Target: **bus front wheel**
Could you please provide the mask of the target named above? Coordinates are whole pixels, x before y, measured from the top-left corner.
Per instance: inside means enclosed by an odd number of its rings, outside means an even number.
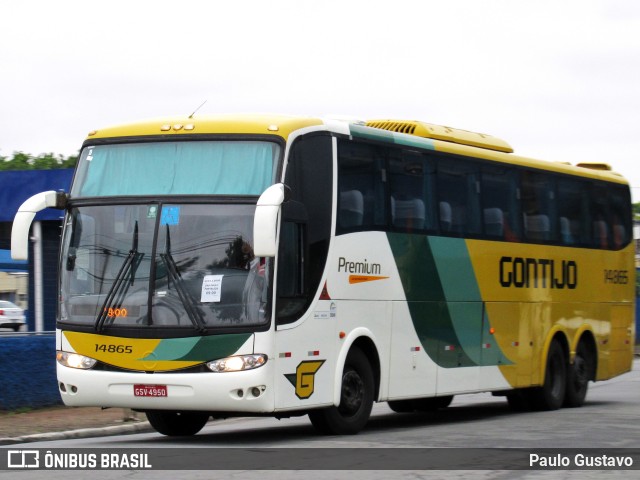
[[[358,347],[353,347],[347,357],[343,371],[340,402],[339,406],[310,411],[308,415],[313,425],[320,433],[337,435],[346,434],[356,434],[366,425],[372,409],[374,396],[374,378],[371,366],[365,354]]]
[[[182,412],[160,411],[147,411],[146,415],[151,425],[158,433],[169,436],[189,436],[194,435],[202,429],[209,419],[209,415],[197,412]]]

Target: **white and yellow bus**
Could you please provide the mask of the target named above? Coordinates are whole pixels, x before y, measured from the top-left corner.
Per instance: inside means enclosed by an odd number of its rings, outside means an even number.
[[[604,164],[572,166],[517,157],[507,143],[490,136],[412,121],[353,122],[274,116],[217,116],[149,121],[91,132],[85,142],[69,193],[44,192],[27,200],[16,216],[12,237],[14,257],[26,257],[29,226],[35,212],[50,206],[66,210],[60,257],[60,295],[57,322],[57,376],[63,403],[73,406],[125,407],[145,412],[154,429],[167,436],[196,434],[210,418],[240,415],[308,416],[320,433],[353,434],[365,427],[374,402],[386,402],[397,412],[446,408],[457,393],[490,392],[505,396],[513,407],[550,410],[583,405],[589,381],[601,381],[629,371],[632,365],[634,300],[629,184]]]

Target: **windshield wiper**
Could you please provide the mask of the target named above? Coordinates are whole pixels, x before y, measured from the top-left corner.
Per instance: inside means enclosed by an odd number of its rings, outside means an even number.
[[[171,254],[171,246],[169,225],[166,225],[165,253],[159,255],[166,266],[169,283],[173,281],[177,294],[190,320],[198,331],[205,334],[207,330],[201,311],[195,305],[195,301],[189,291],[185,289],[183,280],[177,265]]]
[[[106,326],[108,319],[112,317],[111,324],[116,317],[109,314],[109,310],[120,309],[130,287],[134,284],[136,271],[144,255],[138,252],[138,222],[136,221],[133,234],[132,247],[117,274],[111,287],[108,292],[100,312],[94,325],[97,332],[103,331]]]

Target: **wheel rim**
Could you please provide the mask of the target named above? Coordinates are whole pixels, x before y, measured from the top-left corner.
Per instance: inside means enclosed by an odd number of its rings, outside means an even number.
[[[364,383],[361,377],[356,371],[350,370],[343,375],[342,383],[341,398],[339,409],[340,413],[346,416],[352,416],[359,410],[363,402],[364,394]]]

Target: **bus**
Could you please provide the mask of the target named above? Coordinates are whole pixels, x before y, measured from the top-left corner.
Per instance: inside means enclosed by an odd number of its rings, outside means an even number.
[[[58,389],[66,406],[125,407],[145,413],[154,430],[169,436],[197,434],[211,417],[308,415],[313,426],[322,434],[354,434],[365,428],[374,402],[386,402],[396,413],[445,409],[457,394],[484,392],[505,397],[512,408],[552,410],[583,405],[590,381],[603,381],[632,369],[635,301],[630,191],[628,183],[604,163],[571,165],[517,157],[508,143],[492,136],[416,121],[394,120],[349,121],[308,117],[223,115],[153,120],[92,131],[84,141],[70,192],[44,192],[27,199],[16,215],[12,232],[13,258],[27,258],[29,227],[35,212],[48,207],[65,210],[59,264],[59,297],[56,328]]]

